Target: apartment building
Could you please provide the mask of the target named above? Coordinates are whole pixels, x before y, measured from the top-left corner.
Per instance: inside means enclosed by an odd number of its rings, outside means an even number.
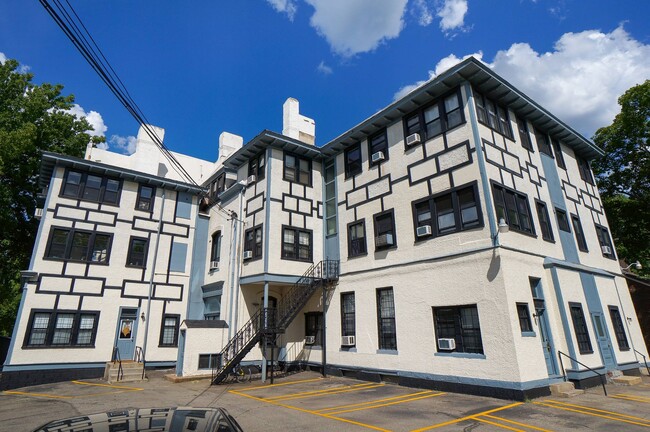
[[[131,346],[145,352],[148,365],[174,365],[179,376],[211,374],[217,383],[236,362],[266,364],[263,359],[306,365],[328,373],[416,386],[520,399],[548,393],[548,386],[566,375],[580,386],[591,385],[595,375],[580,364],[602,372],[638,373],[640,354],[647,354],[631,299],[617,262],[609,227],[588,162],[603,151],[472,57],[446,71],[323,146],[315,146],[315,122],[300,114],[298,101],[289,98],[283,108],[283,133],[264,131],[245,145],[240,137],[222,133],[217,163],[186,158],[181,161],[201,187],[179,181],[164,161],[151,159],[149,169],[131,168],[116,155],[92,149],[84,160],[45,154],[42,181],[50,186],[32,262],[25,274],[25,294],[3,374],[23,380],[33,370],[92,376],[116,347],[124,359],[132,354],[120,339],[125,321],[132,324]],[[139,209],[143,185],[152,189],[149,213]],[[98,196],[85,194],[91,177],[102,177]],[[75,175],[81,179],[76,190],[67,183]],[[78,247],[77,229],[89,239]],[[141,257],[134,267],[131,252]]]

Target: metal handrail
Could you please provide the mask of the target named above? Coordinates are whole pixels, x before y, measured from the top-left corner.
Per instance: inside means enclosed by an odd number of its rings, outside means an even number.
[[[644,360],[644,364],[648,372],[649,377],[650,375],[650,367],[648,365],[646,358],[646,356],[640,352],[635,349],[633,349],[635,352],[642,356]]]
[[[560,365],[562,369],[564,381],[567,382],[567,376],[566,371],[563,364],[562,355],[573,361],[579,364],[597,375],[601,378],[601,383],[605,396],[607,396],[607,393],[605,385],[606,380],[604,375],[596,371],[588,366],[560,351],[558,351],[559,361],[560,359]]]
[[[144,351],[142,347],[136,346],[135,350],[134,359],[137,363],[141,363],[143,364],[142,377],[141,377],[144,381],[145,375],[146,363]]]
[[[119,351],[119,349],[116,345],[113,349],[113,351],[111,360],[113,363],[118,362],[118,370],[117,381],[119,381],[124,378],[123,377],[123,370],[122,363]]]

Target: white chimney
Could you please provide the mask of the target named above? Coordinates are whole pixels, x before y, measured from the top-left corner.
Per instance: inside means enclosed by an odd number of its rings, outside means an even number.
[[[299,109],[299,101],[293,98],[288,98],[283,105],[283,129],[282,134],[289,137],[299,140],[305,143],[313,145],[315,142],[315,121],[300,114]]]
[[[132,170],[134,169],[155,175],[158,175],[161,152],[157,144],[149,135],[145,127],[141,126],[138,131],[136,145],[136,151],[131,157]],[[147,128],[154,133],[161,142],[164,142],[165,129],[151,125],[147,125]]]
[[[222,132],[219,136],[218,161],[223,161],[233,154],[243,146],[243,137],[227,132]]]

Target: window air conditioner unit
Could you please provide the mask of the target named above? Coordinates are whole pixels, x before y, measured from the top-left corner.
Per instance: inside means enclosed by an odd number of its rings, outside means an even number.
[[[355,344],[355,336],[342,336],[341,343],[342,346],[354,346]]]
[[[256,182],[256,176],[254,175],[252,175],[247,178],[247,185],[248,185],[252,184]]]
[[[253,252],[251,250],[247,250],[243,252],[243,259],[246,260],[251,259],[253,256]]]
[[[40,220],[43,216],[44,212],[43,208],[37,208],[36,207],[34,216],[35,218]]]
[[[451,351],[456,349],[455,339],[447,338],[439,338],[438,341],[438,345],[440,350]]]
[[[420,143],[421,141],[420,135],[418,133],[414,133],[408,136],[407,135],[406,142],[407,146],[412,146]]]
[[[601,246],[602,253],[606,255],[611,255],[612,253],[612,249],[608,246]]]
[[[379,151],[372,155],[372,162],[375,163],[381,161],[385,159],[383,152]]]
[[[375,243],[376,247],[391,246],[394,244],[393,239],[393,235],[391,234],[384,234],[375,238]]]
[[[314,345],[315,343],[315,336],[305,336],[305,344],[308,345]]]
[[[210,271],[218,270],[219,268],[219,261],[211,261],[210,264]]]
[[[431,226],[429,225],[425,225],[423,226],[417,227],[416,233],[418,237],[427,236],[427,235],[431,235],[432,231]]]

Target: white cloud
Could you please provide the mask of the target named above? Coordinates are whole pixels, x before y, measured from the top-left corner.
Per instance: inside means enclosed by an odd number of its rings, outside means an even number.
[[[79,118],[83,118],[85,117],[88,122],[93,128],[93,130],[88,130],[87,133],[92,136],[104,136],[108,128],[104,123],[103,119],[100,113],[96,111],[92,111],[86,112],[79,104],[74,104],[72,108],[66,111],[71,114],[75,115]]]
[[[378,47],[383,41],[398,37],[404,25],[403,17],[406,6],[408,0],[346,0],[342,1],[324,0],[304,0],[316,10],[310,20],[311,26],[315,28],[319,34],[325,38],[334,52],[344,57],[349,57],[359,53],[371,51]]]
[[[468,10],[467,0],[444,0],[444,4],[437,10],[437,16],[441,18],[440,25],[441,30],[448,32],[452,30],[459,29],[464,25],[464,18]]]
[[[286,13],[290,21],[293,21],[295,15],[297,11],[297,5],[295,0],[267,0],[268,3],[277,11],[282,13]]]
[[[109,140],[110,145],[113,146],[122,153],[130,155],[136,152],[137,145],[137,141],[136,137],[132,136],[127,136],[125,137],[117,135],[112,135]]]
[[[324,61],[321,61],[319,65],[317,67],[317,71],[325,75],[329,75],[333,73],[333,69],[329,66],[324,63]]]
[[[0,64],[4,64],[5,63],[7,59],[6,55],[2,52],[0,52]]]
[[[425,27],[432,23],[433,19],[433,15],[431,9],[428,4],[426,0],[413,0],[413,11],[420,25]]]

